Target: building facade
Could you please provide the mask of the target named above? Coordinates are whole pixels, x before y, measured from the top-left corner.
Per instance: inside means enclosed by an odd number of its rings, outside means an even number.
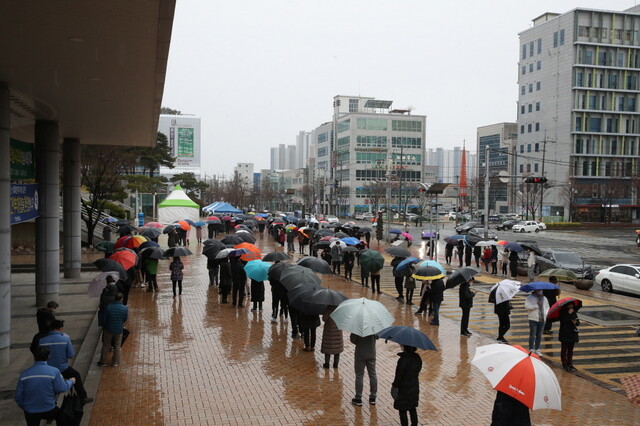
[[[563,14],[547,13],[533,20],[533,27],[520,33],[518,116],[518,149],[517,172],[522,175],[544,176],[548,179],[542,203],[542,215],[563,217],[567,220],[590,221],[629,221],[638,219],[637,179],[640,169],[640,120],[638,105],[640,70],[640,40],[637,35],[640,24],[640,6],[623,11],[609,11],[578,8]]]
[[[201,118],[193,115],[168,115],[162,114],[159,116],[158,131],[166,135],[172,154],[176,159],[174,169],[161,167],[159,171],[162,176],[171,176],[182,173],[193,173],[198,180],[201,176]]]
[[[478,163],[478,178],[473,185],[469,185],[469,189],[478,191],[478,207],[484,210],[484,195],[485,191],[484,180],[486,175],[487,147],[489,147],[489,173],[490,179],[489,202],[489,211],[493,214],[514,212],[516,208],[517,188],[519,181],[515,178],[509,178],[508,182],[503,182],[496,176],[501,172],[515,177],[515,153],[517,141],[517,123],[499,123],[492,125],[484,126],[477,128],[477,139],[476,143]]]

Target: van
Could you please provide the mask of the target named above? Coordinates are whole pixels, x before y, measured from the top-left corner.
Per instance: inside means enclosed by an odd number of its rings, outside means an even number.
[[[501,216],[505,217],[504,218],[504,220],[518,220],[522,217],[516,213],[507,213]]]

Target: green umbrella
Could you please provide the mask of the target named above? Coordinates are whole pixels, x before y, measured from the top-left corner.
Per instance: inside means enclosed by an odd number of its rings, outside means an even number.
[[[370,249],[362,251],[360,255],[360,263],[362,268],[367,271],[372,272],[378,271],[383,268],[384,262],[384,258],[378,251]]]
[[[569,270],[565,269],[557,268],[551,268],[553,269],[548,269],[539,274],[539,277],[543,277],[547,278],[553,276],[554,276],[560,281],[578,281],[579,279],[577,275],[573,272]]]
[[[102,241],[95,246],[96,249],[102,252],[109,253],[113,253],[114,251],[114,243],[110,241]]]

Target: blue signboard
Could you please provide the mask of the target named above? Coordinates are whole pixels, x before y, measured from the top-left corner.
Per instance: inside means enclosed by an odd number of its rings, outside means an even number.
[[[39,216],[38,205],[38,197],[37,184],[11,184],[11,199],[10,208],[11,224],[15,224],[27,221],[35,218]]]

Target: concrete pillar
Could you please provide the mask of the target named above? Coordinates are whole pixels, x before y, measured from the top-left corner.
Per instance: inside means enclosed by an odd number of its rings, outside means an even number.
[[[8,367],[10,359],[9,355],[11,322],[11,239],[10,216],[10,111],[9,87],[4,83],[0,81],[0,162],[5,165],[0,167],[0,367]]]
[[[75,278],[80,277],[81,267],[81,213],[80,190],[81,179],[80,160],[80,143],[78,139],[66,138],[63,141],[63,220],[64,245],[63,247],[64,255],[64,278]]]
[[[59,188],[59,158],[60,154],[59,131],[57,123],[49,121],[37,121],[35,127],[35,142],[36,178],[38,185],[39,207],[39,216],[36,221],[36,306],[45,306],[48,301],[58,301],[60,275],[59,270],[60,266],[59,243],[60,221],[59,206],[60,201]]]

